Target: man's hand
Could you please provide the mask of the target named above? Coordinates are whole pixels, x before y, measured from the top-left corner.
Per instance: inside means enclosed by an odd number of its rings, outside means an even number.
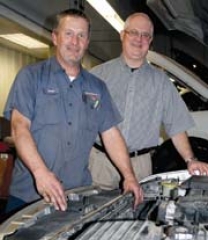
[[[191,175],[197,175],[195,174],[203,175],[207,175],[208,177],[208,164],[203,162],[192,160],[193,161],[189,161],[187,164],[188,170]]]
[[[44,197],[45,201],[52,203],[57,210],[66,210],[67,205],[66,198],[65,193],[64,195],[64,190],[61,183],[51,171],[49,171],[39,153],[35,142],[32,136],[30,131],[31,123],[30,119],[26,117],[21,113],[17,110],[15,108],[12,112],[12,118],[11,122],[12,128],[12,135],[18,154],[24,163],[33,175],[35,179],[36,185],[37,190],[40,195]]]
[[[105,131],[101,134],[104,145],[110,157],[110,158],[117,167],[123,176],[125,180],[124,181],[124,193],[130,192],[134,192],[133,193],[135,197],[134,208],[141,202],[143,201],[143,192],[135,177],[131,162],[129,156],[126,144],[124,139],[121,133],[117,127],[113,127]]]
[[[65,211],[67,207],[67,203],[66,198],[63,187],[61,183],[56,177],[53,173],[46,169],[42,170],[41,168],[41,170],[37,170],[34,175],[35,176],[36,184],[37,189],[40,195],[43,196],[44,200],[48,203],[52,203],[54,206],[56,210],[60,210]]]
[[[139,203],[143,202],[143,191],[140,185],[135,178],[131,178],[129,179],[125,179],[124,182],[123,187],[124,185],[124,193],[131,192],[133,192],[135,198],[134,205],[134,209],[136,208]]]

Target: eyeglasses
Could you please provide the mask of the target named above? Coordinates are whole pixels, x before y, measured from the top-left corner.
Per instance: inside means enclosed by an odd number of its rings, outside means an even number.
[[[136,30],[125,30],[124,32],[130,36],[128,37],[133,37],[131,38],[137,37],[141,37],[141,39],[145,41],[149,41],[152,37],[152,35],[150,33],[146,32],[140,32]]]

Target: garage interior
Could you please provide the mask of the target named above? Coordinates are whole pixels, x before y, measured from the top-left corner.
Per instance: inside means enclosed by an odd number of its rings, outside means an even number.
[[[208,31],[207,20],[208,4],[206,1],[182,0],[116,0],[110,0],[108,1],[123,20],[131,13],[139,11],[149,14],[153,21],[155,26],[155,34],[153,43],[151,47],[154,51],[168,56],[189,69],[199,76],[202,80],[208,83]],[[92,60],[89,66],[87,60],[83,63],[89,68],[98,63],[104,62],[115,57],[119,56],[121,48],[119,34],[87,1],[83,0],[38,0],[34,1],[22,0],[0,0],[0,35],[11,33],[20,32],[41,41],[49,46],[49,49],[28,49],[0,38],[0,47],[3,55],[3,49],[8,49],[15,52],[17,58],[20,59],[16,52],[21,53],[21,61],[21,65],[31,62],[35,62],[49,57],[53,51],[52,43],[50,38],[51,30],[51,24],[50,19],[53,14],[64,9],[72,7],[82,9],[91,18],[92,26],[91,40],[88,53]],[[0,214],[4,207],[8,194],[8,188],[14,159],[16,154],[14,148],[10,142],[10,124],[1,116],[0,121],[0,197],[1,201],[0,210]],[[5,102],[6,96],[9,90],[4,91],[0,84],[0,98],[1,102]],[[14,79],[7,73],[7,75],[1,75],[0,83],[8,78]],[[3,103],[0,115],[4,115],[3,114]],[[20,66],[15,66],[15,73]],[[192,50],[197,48],[197,52]]]

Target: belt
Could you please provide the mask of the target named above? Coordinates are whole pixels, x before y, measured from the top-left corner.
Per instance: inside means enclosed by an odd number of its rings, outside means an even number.
[[[129,153],[129,157],[131,158],[141,155],[151,152],[156,149],[156,146],[152,147],[146,148],[140,150],[136,150],[132,152]],[[94,147],[98,150],[104,153],[106,153],[105,149],[103,147],[96,143],[94,143]]]
[[[129,153],[130,158],[131,158],[141,155],[152,152],[153,151],[156,149],[156,146],[152,147],[146,148],[143,149],[134,151]]]

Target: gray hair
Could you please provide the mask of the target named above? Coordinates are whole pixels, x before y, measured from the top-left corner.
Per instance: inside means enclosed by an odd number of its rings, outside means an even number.
[[[135,17],[140,16],[144,18],[149,21],[149,22],[151,26],[151,34],[153,37],[154,31],[154,25],[152,21],[148,15],[144,13],[140,12],[136,12],[138,13],[134,13],[129,16],[126,20],[124,25],[124,29],[126,29],[128,27],[129,23],[131,20],[132,19]]]

